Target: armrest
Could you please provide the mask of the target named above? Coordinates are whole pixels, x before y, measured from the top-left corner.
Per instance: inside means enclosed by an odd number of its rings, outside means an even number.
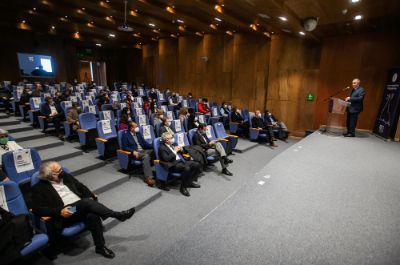
[[[117,152],[128,155],[128,156],[133,154],[131,152],[120,149],[118,149]]]
[[[228,122],[231,124],[235,124],[239,125],[241,123],[235,122]]]
[[[234,135],[228,134],[229,137],[234,138],[240,138],[238,136]]]
[[[95,140],[100,141],[106,143],[104,142],[108,142],[108,140],[101,138],[95,138]]]
[[[52,218],[48,216],[44,216],[39,218],[43,221],[47,221],[51,219]],[[29,209],[29,211],[32,215],[33,213],[32,209]]]
[[[153,161],[155,164],[159,164],[160,162],[160,160],[155,160]]]
[[[257,131],[261,131],[261,129],[255,128],[250,128],[250,130]]]
[[[189,159],[191,156],[188,154],[183,154],[182,156],[185,158]]]
[[[40,115],[42,116],[38,116],[38,118],[44,119],[48,119],[46,118],[48,117],[44,116]]]
[[[77,130],[80,132],[88,132],[88,130],[80,129]]]

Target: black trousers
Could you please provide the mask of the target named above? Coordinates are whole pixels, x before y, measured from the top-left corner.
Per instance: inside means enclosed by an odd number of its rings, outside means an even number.
[[[181,187],[182,188],[188,187],[191,182],[195,180],[197,180],[198,175],[200,171],[200,165],[198,162],[192,161],[186,161],[184,162],[180,162],[176,165],[170,168],[172,171],[182,173],[181,180],[182,178]]]
[[[96,247],[101,247],[105,245],[105,242],[103,234],[102,219],[115,216],[115,212],[102,204],[92,199],[84,198],[71,205],[72,206],[76,206],[76,211],[71,217],[67,218],[61,218],[61,229],[72,225],[78,222],[84,222],[88,229],[91,233],[94,243]],[[50,245],[54,244],[59,237],[59,231],[54,227],[48,226],[48,233],[49,237]]]
[[[260,131],[259,133],[264,134],[266,134],[268,137],[268,139],[267,139],[271,146],[272,145],[274,144],[273,140],[274,134],[271,126],[267,126],[267,127]]]
[[[355,131],[357,123],[359,113],[353,113],[347,112],[347,133],[350,134],[355,135]]]

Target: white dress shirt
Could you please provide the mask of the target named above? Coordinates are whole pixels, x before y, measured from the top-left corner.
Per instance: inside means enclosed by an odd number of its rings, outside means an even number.
[[[72,204],[82,199],[79,197],[74,193],[65,185],[64,184],[62,179],[59,183],[51,181],[50,182],[53,187],[59,195],[61,198],[64,204],[65,205],[63,206]]]

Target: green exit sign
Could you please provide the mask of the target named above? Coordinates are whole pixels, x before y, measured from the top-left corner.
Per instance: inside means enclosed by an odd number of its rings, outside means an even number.
[[[311,102],[314,101],[315,97],[313,93],[308,93],[306,97],[306,100]]]

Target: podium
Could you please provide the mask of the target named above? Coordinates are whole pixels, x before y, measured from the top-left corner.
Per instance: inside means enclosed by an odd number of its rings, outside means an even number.
[[[331,134],[336,135],[340,135],[344,133],[346,128],[345,123],[346,115],[345,115],[347,107],[351,104],[339,98],[331,97],[330,97],[328,101],[328,111],[326,127],[325,132]]]

